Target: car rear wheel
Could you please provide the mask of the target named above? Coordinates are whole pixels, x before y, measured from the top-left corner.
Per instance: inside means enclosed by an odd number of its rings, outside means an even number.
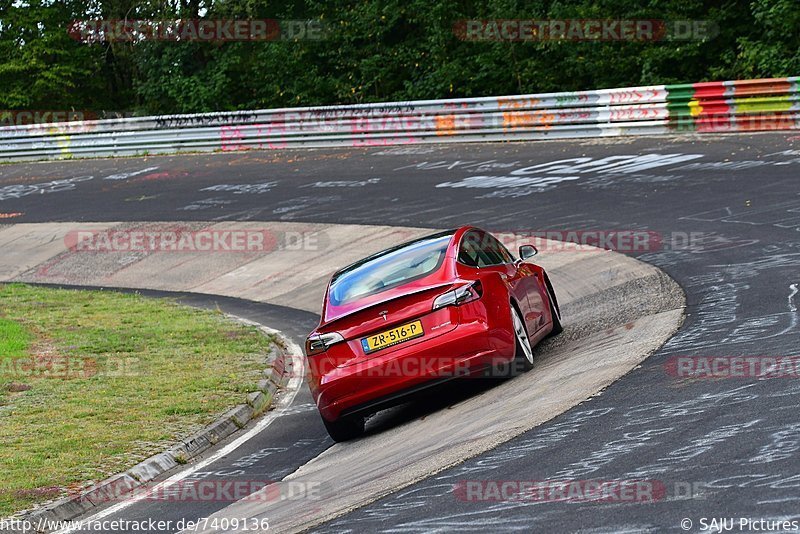
[[[322,418],[327,431],[332,439],[337,442],[347,441],[358,437],[363,434],[365,427],[365,418],[356,416],[345,416],[333,422],[330,422]]]
[[[515,356],[510,374],[515,375],[521,372],[526,372],[532,369],[534,355],[526,329],[518,311],[513,305],[512,308],[512,321],[516,342],[516,347]]]

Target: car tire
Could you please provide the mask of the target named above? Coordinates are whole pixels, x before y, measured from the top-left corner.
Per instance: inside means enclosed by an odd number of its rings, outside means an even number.
[[[354,439],[362,435],[365,428],[365,418],[356,416],[346,416],[332,422],[328,421],[323,418],[323,422],[326,429],[331,438],[336,442],[342,442]]]
[[[525,325],[516,307],[511,305],[512,325],[515,338],[515,356],[513,360],[508,375],[515,376],[528,371],[533,368],[533,349],[531,345]]]
[[[552,329],[548,335],[548,337],[552,337],[558,335],[564,330],[561,322],[560,309],[559,309],[551,286],[548,279],[547,284],[547,289],[549,304],[552,320]]]

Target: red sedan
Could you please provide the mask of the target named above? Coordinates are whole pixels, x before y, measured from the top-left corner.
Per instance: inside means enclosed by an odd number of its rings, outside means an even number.
[[[521,245],[518,260],[493,235],[474,227],[463,227],[410,241],[370,256],[336,272],[328,285],[319,326],[309,335],[305,345],[310,388],[328,432],[335,441],[345,441],[363,433],[366,416],[406,400],[410,395],[453,378],[493,373],[516,374],[533,366],[533,346],[547,336],[561,333],[560,314],[554,291],[544,269],[526,261],[538,252],[532,245]]]

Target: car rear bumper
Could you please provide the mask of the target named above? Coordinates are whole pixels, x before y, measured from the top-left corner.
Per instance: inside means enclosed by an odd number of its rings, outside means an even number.
[[[471,375],[490,366],[509,361],[514,356],[513,339],[497,339],[489,325],[482,321],[473,321],[460,324],[445,334],[415,343],[406,348],[399,348],[382,355],[378,353],[373,357],[357,364],[330,369],[324,374],[310,373],[310,385],[312,394],[323,418],[333,422],[341,416],[357,413],[372,413],[403,401],[418,391],[452,379]]]

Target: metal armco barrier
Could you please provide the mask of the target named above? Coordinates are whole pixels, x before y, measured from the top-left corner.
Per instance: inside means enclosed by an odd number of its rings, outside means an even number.
[[[449,142],[506,141],[683,133],[713,133],[800,129],[800,76],[786,78],[670,85],[514,96],[384,103],[148,117],[4,127],[0,129],[0,161],[93,157],[305,147],[360,147]]]

